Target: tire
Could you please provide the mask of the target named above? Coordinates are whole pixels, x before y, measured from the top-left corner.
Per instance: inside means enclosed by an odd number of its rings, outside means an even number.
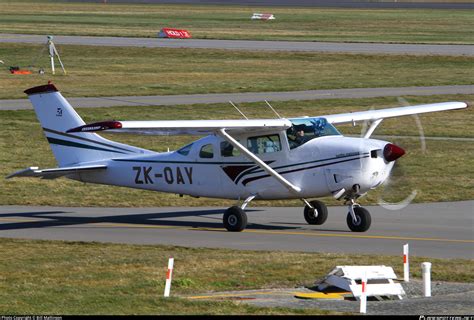
[[[347,218],[347,224],[350,230],[354,232],[363,232],[367,231],[370,227],[371,223],[371,217],[369,212],[367,209],[360,207],[354,207],[354,212],[358,221],[357,223],[354,223],[352,217],[350,213],[348,213]]]
[[[327,219],[328,215],[328,211],[326,206],[323,202],[316,200],[314,200],[309,203],[314,207],[314,210],[310,208],[310,207],[306,205],[304,209],[304,217],[307,223],[311,225],[322,225]],[[315,211],[317,211],[317,216],[315,215]]]
[[[239,232],[245,229],[245,228],[247,224],[247,216],[245,212],[240,207],[235,206],[228,208],[225,212],[223,218],[223,223],[225,227],[228,231],[235,232]]]

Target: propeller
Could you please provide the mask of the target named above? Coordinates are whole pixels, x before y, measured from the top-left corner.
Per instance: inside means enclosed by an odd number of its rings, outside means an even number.
[[[404,158],[400,158],[405,152],[399,147],[389,143],[384,150],[384,156],[387,161],[393,161],[393,166],[389,176],[382,185],[383,191],[378,195],[377,203],[381,206],[389,210],[399,210],[407,206],[415,199],[418,192],[417,188],[404,165],[408,159]],[[418,129],[421,153],[424,154],[426,150],[426,146],[423,128],[418,115],[413,115],[414,120]],[[399,97],[398,100],[402,106],[408,106],[410,105],[406,99]]]

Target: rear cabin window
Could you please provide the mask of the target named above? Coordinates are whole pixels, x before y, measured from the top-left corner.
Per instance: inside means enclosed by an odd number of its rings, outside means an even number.
[[[240,155],[240,151],[233,146],[233,145],[226,141],[224,141],[220,143],[220,148],[221,156],[224,157],[235,157]]]
[[[249,137],[247,141],[247,147],[252,153],[256,154],[260,154],[277,152],[281,150],[281,143],[279,135],[267,135],[263,136]]]
[[[182,154],[180,155],[186,156],[188,155],[191,149],[193,144],[192,143],[185,146],[178,150],[177,149],[177,153]]]
[[[200,158],[213,158],[214,154],[213,149],[213,145],[211,144],[205,144],[201,149],[199,154]]]

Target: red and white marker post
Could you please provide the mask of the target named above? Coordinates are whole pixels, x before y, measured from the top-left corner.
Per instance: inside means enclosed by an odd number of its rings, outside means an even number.
[[[409,282],[409,244],[405,244],[403,247],[403,254],[404,272],[404,282]]]
[[[366,294],[367,288],[367,277],[365,274],[361,280],[361,285],[362,287],[360,299],[360,313],[366,314],[367,304],[367,292]]]
[[[172,258],[169,258],[167,275],[166,278],[166,282],[165,286],[164,297],[169,297],[170,293],[172,277],[173,267],[174,262],[174,258],[170,257]]]

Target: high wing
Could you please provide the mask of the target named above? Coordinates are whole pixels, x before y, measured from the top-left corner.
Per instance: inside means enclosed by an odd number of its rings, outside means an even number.
[[[38,177],[44,179],[55,179],[67,175],[87,171],[104,170],[108,167],[105,165],[93,165],[89,166],[84,166],[68,167],[45,169],[40,169],[37,167],[31,167],[18,171],[7,176],[6,179],[9,179],[15,177]]]
[[[106,130],[110,132],[118,132],[157,135],[205,135],[218,133],[220,129],[224,129],[229,133],[235,134],[242,133],[267,131],[268,130],[285,130],[291,127],[293,123],[288,119],[258,119],[254,120],[181,120],[159,121],[108,121],[92,123],[69,129],[67,133],[76,132],[93,132]],[[368,121],[380,123],[381,119],[417,114],[467,108],[468,104],[464,102],[446,102],[440,103],[401,107],[339,114],[325,115],[320,117],[326,118],[331,124],[339,124],[363,121]]]
[[[250,120],[238,120],[181,120],[159,121],[107,121],[88,124],[68,130],[67,133],[76,132],[91,132],[107,130],[111,132],[118,132],[157,135],[205,135],[217,133],[221,129],[225,128],[228,133],[240,133],[257,132],[269,130],[286,130],[292,126],[291,122],[287,119],[272,119]]]
[[[445,102],[443,103],[427,104],[421,105],[401,107],[376,110],[371,110],[351,113],[337,114],[321,116],[327,119],[331,124],[339,124],[363,121],[376,121],[382,119],[417,114],[432,112],[443,111],[458,109],[462,109],[468,107],[468,104],[464,102]]]

